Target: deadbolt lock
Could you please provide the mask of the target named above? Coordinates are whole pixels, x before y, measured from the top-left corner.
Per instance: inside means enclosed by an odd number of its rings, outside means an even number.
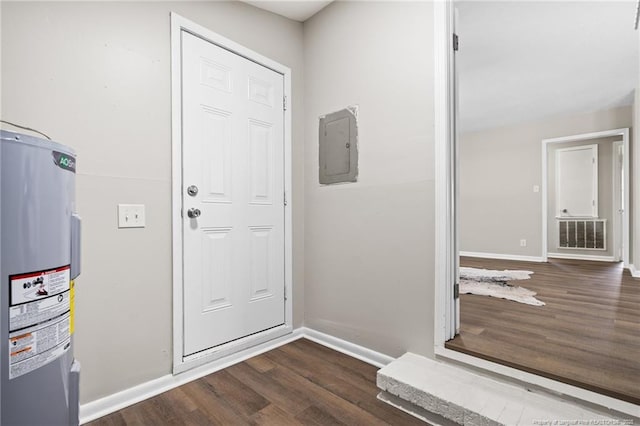
[[[188,187],[187,190],[188,195],[192,196],[196,196],[198,192],[198,187],[194,185],[192,185]]]

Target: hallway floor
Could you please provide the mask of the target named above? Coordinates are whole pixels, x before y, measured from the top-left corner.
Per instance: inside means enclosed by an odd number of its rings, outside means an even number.
[[[346,425],[425,425],[421,421],[377,399],[376,374],[378,368],[305,339],[300,339],[164,393],[99,419],[88,424],[93,426],[124,425]]]
[[[501,270],[514,269],[535,271],[530,280],[514,282],[538,293],[536,298],[547,304],[543,306],[533,306],[491,297],[461,294],[461,333],[445,344],[447,348],[465,353],[634,403],[640,405],[640,279],[634,278],[617,263],[552,259],[547,263],[538,263],[461,257],[461,266]]]

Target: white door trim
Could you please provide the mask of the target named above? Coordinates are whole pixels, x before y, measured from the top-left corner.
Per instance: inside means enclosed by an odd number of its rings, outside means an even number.
[[[291,101],[284,112],[284,172],[285,180],[284,185],[287,202],[285,206],[285,324],[187,357],[183,354],[183,248],[182,225],[182,114],[181,91],[181,34],[183,30],[264,66],[284,76],[284,94],[287,99],[291,99],[291,70],[284,66],[218,34],[172,12],[171,17],[171,68],[172,122],[172,230],[173,302],[173,373],[176,374],[292,332],[292,271],[292,212],[291,109]]]
[[[542,210],[541,214],[542,218],[542,249],[541,258],[546,262],[548,258],[548,240],[547,236],[548,218],[547,210],[548,208],[548,184],[547,180],[548,168],[548,147],[552,144],[558,144],[617,136],[622,137],[624,156],[624,183],[625,187],[624,200],[625,210],[622,217],[623,225],[623,234],[622,238],[623,248],[623,267],[628,269],[629,263],[629,245],[630,241],[629,234],[630,227],[629,216],[629,187],[630,183],[629,164],[629,127],[609,130],[547,139],[542,140],[542,148],[541,152],[542,158]]]
[[[625,197],[620,195],[622,183],[619,178],[623,164],[620,164],[619,157],[619,153],[621,146],[623,149],[622,154],[624,163],[624,149],[622,141],[613,142],[612,166],[613,174],[613,189],[612,193],[613,217],[612,225],[613,229],[613,254],[614,260],[618,262],[622,260],[622,254],[620,249],[622,245],[622,240],[621,219],[619,211]],[[629,207],[625,206],[623,207],[626,209]]]
[[[452,0],[434,1],[434,119],[435,169],[435,298],[434,342],[436,347],[444,347],[444,342],[455,336],[457,324],[456,302],[454,299],[453,288],[456,278],[457,251],[456,242],[454,201],[456,197],[455,178],[455,165],[456,161],[454,146],[455,119],[453,62],[452,37],[454,17]]]

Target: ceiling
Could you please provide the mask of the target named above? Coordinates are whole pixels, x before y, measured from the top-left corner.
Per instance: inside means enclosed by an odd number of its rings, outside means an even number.
[[[635,0],[623,1],[556,1],[506,2],[464,1],[458,3],[458,21],[457,32],[460,37],[460,49],[456,57],[459,82],[460,128],[462,132],[498,127],[556,116],[595,111],[632,103],[632,92],[638,81],[638,33],[633,29],[636,7]]]
[[[467,0],[456,2],[458,13],[457,33],[460,37],[460,50],[457,55],[459,87],[460,132],[467,132],[538,120],[548,117],[594,111],[631,104],[638,77],[638,36],[633,27],[636,9],[636,0],[528,1],[496,1]],[[333,0],[243,1],[254,6],[303,23]]]
[[[277,14],[296,21],[303,22],[311,17],[330,3],[333,1],[331,0],[324,0],[320,1],[314,0],[296,0],[274,1],[250,1],[242,0],[243,2],[264,10]]]

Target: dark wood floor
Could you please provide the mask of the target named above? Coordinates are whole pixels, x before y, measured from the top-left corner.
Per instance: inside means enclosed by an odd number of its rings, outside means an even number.
[[[425,425],[419,420],[376,399],[379,391],[375,383],[377,368],[307,340],[301,339],[190,383],[92,422],[93,426],[122,425],[354,425]]]
[[[456,338],[446,343],[446,347],[628,401],[640,405],[640,279],[635,279],[618,263],[610,263],[552,259],[549,263],[537,263],[469,258],[462,257],[461,266],[494,269],[521,269],[535,271],[530,280],[517,282],[522,286],[538,292],[537,297],[547,305],[538,307],[495,298],[472,295],[461,295],[461,332]]]

